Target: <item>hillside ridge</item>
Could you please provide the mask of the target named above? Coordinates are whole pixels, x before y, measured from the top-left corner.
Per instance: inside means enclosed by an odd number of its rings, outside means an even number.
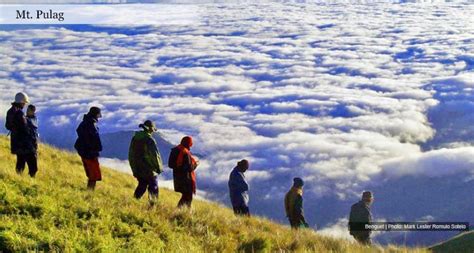
[[[423,249],[412,249],[390,246],[383,248],[376,246],[370,248],[362,246],[350,241],[324,237],[309,229],[295,231],[286,226],[274,223],[264,218],[258,217],[247,218],[234,216],[231,210],[216,203],[195,200],[192,210],[175,208],[180,196],[172,191],[160,188],[159,203],[151,209],[145,199],[135,200],[132,196],[137,181],[130,175],[109,169],[103,167],[103,181],[99,182],[95,193],[85,190],[86,179],[79,157],[72,153],[41,144],[39,154],[39,170],[36,178],[32,179],[25,174],[17,175],[14,169],[15,157],[9,153],[9,142],[6,136],[0,136],[0,251],[7,252],[41,251],[56,252],[189,252],[427,252]]]
[[[433,251],[435,253],[470,253],[474,252],[474,231],[470,231],[468,232],[464,232],[446,241],[437,244],[430,247],[429,249]]]

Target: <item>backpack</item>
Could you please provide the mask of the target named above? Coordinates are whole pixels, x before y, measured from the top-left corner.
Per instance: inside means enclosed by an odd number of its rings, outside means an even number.
[[[14,111],[12,110],[10,110],[7,112],[5,124],[5,128],[10,131],[14,131],[13,130],[15,126],[14,125]]]
[[[177,147],[173,147],[175,148],[172,148],[169,156],[168,163],[168,167],[172,169],[176,169],[177,165],[177,161],[180,151]]]

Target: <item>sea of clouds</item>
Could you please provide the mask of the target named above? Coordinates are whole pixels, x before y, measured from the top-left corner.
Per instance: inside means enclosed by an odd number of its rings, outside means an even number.
[[[435,177],[465,173],[472,176],[474,165],[474,133],[472,129],[474,102],[474,44],[473,21],[474,5],[468,3],[402,4],[383,3],[366,5],[337,3],[302,4],[278,3],[196,5],[199,20],[192,24],[130,27],[108,27],[81,25],[46,27],[29,27],[1,26],[0,37],[0,110],[5,113],[16,91],[26,91],[38,108],[41,138],[52,143],[75,138],[74,128],[91,105],[103,107],[103,118],[99,124],[102,133],[134,129],[144,119],[152,119],[169,141],[176,144],[183,135],[193,135],[196,148],[203,155],[198,172],[198,184],[206,193],[206,198],[228,203],[226,186],[229,173],[239,159],[250,159],[251,169],[246,174],[251,186],[251,208],[253,212],[281,221],[285,220],[281,202],[294,177],[299,176],[306,180],[305,193],[307,206],[312,207],[333,200],[334,204],[356,201],[362,191],[380,182],[411,175]],[[346,214],[341,211],[329,216],[307,210],[312,225],[338,227],[338,231],[327,229],[326,234],[338,235]],[[348,210],[346,205],[337,209]]]

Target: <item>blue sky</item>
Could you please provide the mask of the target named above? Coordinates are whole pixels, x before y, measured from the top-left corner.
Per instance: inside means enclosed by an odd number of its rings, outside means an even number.
[[[385,180],[396,180],[405,176],[427,176],[435,179],[466,174],[464,186],[472,185],[474,158],[472,123],[474,76],[474,37],[472,26],[473,5],[456,3],[424,4],[374,4],[370,5],[261,3],[257,4],[197,5],[199,20],[192,24],[130,27],[71,26],[29,29],[3,29],[0,33],[1,48],[0,61],[0,109],[5,112],[16,91],[26,91],[39,109],[42,139],[74,139],[74,128],[90,105],[99,105],[105,110],[100,125],[102,133],[134,129],[144,119],[153,119],[167,139],[175,143],[185,134],[193,135],[198,151],[205,155],[198,172],[198,179],[208,198],[226,203],[226,182],[228,174],[238,160],[245,158],[251,160],[251,169],[247,174],[251,187],[251,204],[256,213],[283,221],[281,200],[295,175],[303,177],[307,183],[305,193],[309,208],[332,199],[340,205],[331,217],[309,212],[313,226],[326,227],[345,218],[344,204],[355,201],[362,190],[374,187]],[[340,227],[334,226],[327,233],[342,235]]]

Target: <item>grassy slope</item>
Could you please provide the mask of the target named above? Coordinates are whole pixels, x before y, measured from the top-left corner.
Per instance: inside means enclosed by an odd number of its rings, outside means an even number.
[[[40,150],[39,173],[35,179],[29,178],[26,173],[21,177],[14,173],[14,158],[9,151],[9,140],[5,137],[0,135],[0,251],[28,251],[32,250],[49,251],[112,252],[118,251],[149,252],[229,252],[244,251],[248,252],[287,251],[312,252],[381,252],[380,248],[365,248],[350,242],[323,237],[309,230],[293,232],[288,227],[273,223],[263,218],[238,218],[233,215],[232,211],[217,204],[195,201],[192,213],[187,210],[177,210],[175,206],[178,200],[178,195],[166,189],[161,189],[160,202],[155,208],[149,209],[145,198],[139,201],[133,199],[132,195],[136,182],[131,176],[108,169],[103,169],[103,181],[99,183],[96,192],[92,194],[85,190],[85,176],[78,156],[43,145]],[[388,247],[384,252],[407,252],[407,250]]]
[[[463,233],[445,242],[436,245],[430,248],[434,251],[432,252],[449,253],[470,253],[474,252],[474,231],[470,231],[470,232]]]

